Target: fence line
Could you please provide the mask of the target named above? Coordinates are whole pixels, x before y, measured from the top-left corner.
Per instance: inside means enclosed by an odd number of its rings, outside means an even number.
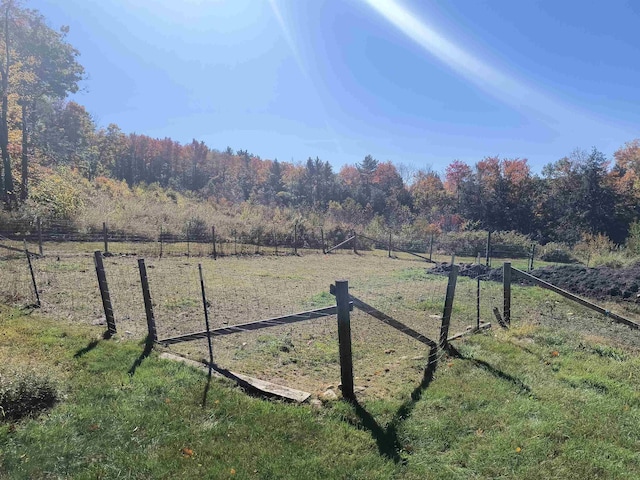
[[[146,244],[143,250],[144,254],[161,257],[166,255],[213,256],[252,254],[298,254],[299,250],[316,250],[325,253],[340,248],[347,248],[352,239],[351,248],[365,250],[376,248],[388,251],[390,257],[393,251],[414,256],[428,262],[434,262],[433,254],[473,257],[480,255],[486,256],[486,264],[490,265],[492,258],[519,258],[528,259],[528,270],[532,269],[536,253],[535,244],[517,245],[501,244],[493,241],[491,233],[487,234],[486,245],[482,245],[478,240],[458,240],[446,235],[427,234],[424,238],[401,238],[391,232],[379,234],[385,238],[379,238],[366,232],[353,232],[340,228],[329,230],[322,227],[308,227],[295,222],[288,231],[282,227],[235,229],[218,229],[215,225],[187,222],[181,231],[170,231],[163,225],[157,226],[157,231],[144,233],[115,229],[106,221],[90,227],[80,227],[71,221],[42,220],[35,218],[26,220],[3,220],[0,224],[0,247],[18,252],[9,242],[25,241],[39,246],[37,251],[46,254],[48,249],[58,253],[60,246],[51,244],[77,243],[102,243],[104,253],[139,253],[130,246],[123,250],[122,244]],[[87,253],[92,253],[95,248],[91,248]],[[328,249],[327,245],[336,245]]]

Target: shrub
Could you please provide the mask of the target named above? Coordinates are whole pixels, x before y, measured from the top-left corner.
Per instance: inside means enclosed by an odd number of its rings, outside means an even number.
[[[53,406],[59,400],[59,392],[56,384],[50,379],[32,370],[18,369],[0,371],[0,421],[15,421],[27,416],[36,414]]]
[[[76,172],[62,168],[51,175],[44,177],[38,182],[34,182],[30,190],[30,202],[33,206],[33,208],[40,216],[55,219],[72,219],[80,210],[84,205],[84,192],[81,187],[86,186],[86,182]]]
[[[577,263],[577,260],[566,245],[553,242],[551,242],[542,247],[538,258],[543,261],[555,263]]]

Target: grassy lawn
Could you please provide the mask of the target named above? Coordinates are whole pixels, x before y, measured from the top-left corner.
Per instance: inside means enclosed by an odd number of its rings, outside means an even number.
[[[31,370],[49,378],[60,392],[60,402],[39,416],[0,424],[0,477],[13,478],[432,478],[640,478],[640,361],[631,351],[612,346],[604,339],[526,325],[504,332],[490,332],[455,343],[458,354],[440,358],[435,377],[411,384],[405,398],[362,398],[360,406],[332,400],[319,409],[250,397],[226,381],[211,379],[189,367],[158,359],[155,354],[141,359],[142,344],[122,339],[100,340],[101,329],[50,319],[0,306],[0,362],[2,371]]]

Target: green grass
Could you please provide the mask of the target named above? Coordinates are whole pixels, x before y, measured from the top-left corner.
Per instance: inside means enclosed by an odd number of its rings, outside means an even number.
[[[459,354],[441,358],[435,376],[410,386],[405,398],[372,398],[357,406],[338,401],[328,403],[320,410],[250,397],[227,382],[213,379],[208,388],[206,376],[186,366],[158,359],[154,353],[143,359],[143,344],[118,339],[98,340],[99,331],[0,307],[0,363],[16,368],[37,366],[44,375],[54,378],[63,399],[43,414],[13,423],[0,423],[0,470],[9,478],[358,478],[461,479],[636,478],[640,477],[640,377],[640,359],[631,351],[565,331],[528,325],[477,335],[455,344]],[[258,342],[273,355],[296,349],[286,337],[262,335]],[[318,342],[312,346],[332,358],[338,353]]]
[[[249,397],[226,382],[214,379],[207,390],[207,377],[187,366],[158,359],[154,354],[141,361],[143,346],[136,342],[96,341],[88,328],[55,323],[41,318],[35,319],[5,309],[0,312],[2,361],[11,357],[14,362],[35,361],[48,371],[55,371],[65,386],[66,399],[38,417],[25,419],[16,424],[0,423],[0,471],[13,478],[277,478],[390,478],[395,468],[393,462],[379,456],[367,432],[355,428],[335,417],[316,412],[308,406],[296,406]],[[136,366],[134,375],[128,374]]]

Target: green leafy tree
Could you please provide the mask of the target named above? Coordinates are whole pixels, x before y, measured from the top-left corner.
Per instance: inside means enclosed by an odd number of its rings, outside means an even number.
[[[0,56],[1,103],[0,112],[0,147],[4,172],[2,189],[4,198],[10,206],[15,202],[14,184],[11,172],[11,160],[9,152],[9,97],[14,94],[18,96],[18,103],[21,107],[22,127],[22,163],[21,198],[26,198],[28,192],[29,120],[33,123],[36,102],[42,99],[64,98],[69,93],[76,92],[79,88],[78,83],[83,77],[84,69],[77,61],[78,51],[66,42],[67,28],[56,31],[47,26],[45,19],[38,11],[23,8],[18,0],[1,0],[0,7],[2,18],[0,36],[1,51]]]

